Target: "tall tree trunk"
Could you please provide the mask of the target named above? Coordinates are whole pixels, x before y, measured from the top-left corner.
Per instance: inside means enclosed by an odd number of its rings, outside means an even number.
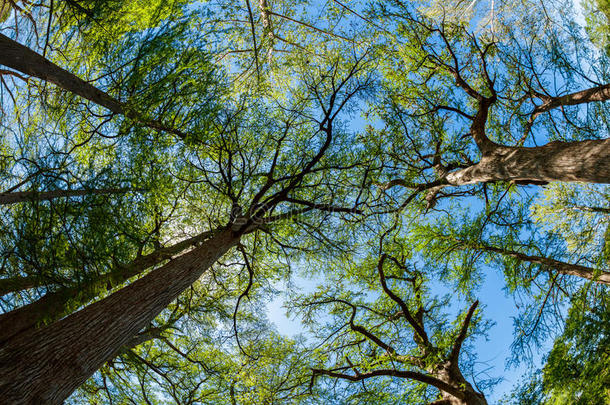
[[[114,194],[128,193],[133,190],[122,188],[110,188],[106,189],[93,189],[87,190],[83,189],[79,190],[57,190],[41,192],[33,191],[18,192],[0,193],[0,205],[6,205],[35,200],[36,201],[52,200],[57,198],[93,195]]]
[[[0,315],[0,343],[38,325],[44,321],[49,322],[55,321],[66,315],[71,307],[74,300],[83,304],[96,297],[102,289],[114,287],[143,272],[147,269],[169,259],[185,250],[202,242],[218,231],[209,231],[167,247],[159,249],[147,255],[141,256],[133,260],[130,264],[118,267],[112,271],[83,283],[63,288],[57,291],[48,293],[36,301],[7,313]]]
[[[61,68],[37,53],[24,46],[4,35],[0,34],[0,64],[4,65],[25,74],[53,83],[62,88],[104,107],[117,114],[122,114],[126,111],[122,103],[106,93],[100,90],[71,73]]]
[[[124,115],[147,127],[171,133],[183,139],[187,137],[185,133],[177,129],[166,126],[159,120],[149,119],[120,101],[68,71],[56,65],[44,57],[4,35],[0,34],[0,64],[9,67],[22,73],[54,84],[62,88],[108,109],[114,113]]]
[[[539,147],[512,147],[496,145],[490,152],[483,154],[480,162],[475,165],[447,174],[446,179],[449,185],[460,185],[498,181],[513,181],[517,183],[532,183],[537,184],[556,181],[598,183],[610,183],[610,139],[590,140],[574,142],[552,142]]]
[[[0,347],[0,397],[4,402],[14,404],[60,404],[77,388],[134,336],[151,322],[161,311],[191,285],[211,266],[232,247],[238,243],[240,237],[229,229],[225,229],[195,249],[171,261],[165,265],[106,298],[46,327],[29,331],[7,342]]]

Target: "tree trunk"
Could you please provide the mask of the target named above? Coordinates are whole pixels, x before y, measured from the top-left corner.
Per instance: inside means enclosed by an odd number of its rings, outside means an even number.
[[[610,183],[610,139],[590,140],[575,142],[552,142],[539,147],[512,147],[497,145],[488,153],[484,153],[480,162],[475,165],[447,174],[446,179],[449,185],[460,185],[499,181],[512,181],[522,184],[532,183],[538,184],[556,181],[571,182],[604,183]]]
[[[433,375],[440,380],[460,390],[461,394],[461,398],[460,398],[441,390],[442,399],[438,401],[434,402],[435,405],[487,405],[486,398],[480,393],[474,390],[472,386],[463,376],[457,365],[448,363],[431,372]]]
[[[171,133],[183,139],[187,138],[186,134],[178,129],[166,126],[160,120],[150,119],[113,97],[66,70],[61,68],[44,57],[4,35],[0,34],[0,64],[9,67],[22,73],[46,81],[53,83],[62,88],[108,109],[114,113],[124,115],[147,127],[154,129]]]
[[[0,296],[3,296],[7,294],[39,286],[44,285],[45,280],[43,277],[35,276],[28,276],[24,277],[16,277],[4,279],[0,279]]]
[[[171,258],[189,248],[200,243],[218,231],[203,233],[175,244],[171,246],[159,249],[147,255],[138,257],[129,264],[124,266],[120,266],[112,271],[80,284],[63,288],[57,291],[48,293],[36,301],[7,313],[0,315],[0,343],[5,341],[14,336],[38,325],[44,321],[49,322],[56,321],[67,314],[74,300],[84,304],[96,297],[102,289],[116,286],[141,273],[147,269]]]
[[[238,243],[240,237],[229,229],[225,229],[195,249],[177,258],[106,298],[44,328],[31,330],[8,341],[0,347],[0,397],[4,402],[14,404],[60,404],[77,388],[134,336],[145,327],[169,304],[191,285],[211,266],[232,247]]]
[[[37,53],[24,46],[4,35],[0,34],[0,64],[4,65],[25,74],[53,83],[62,88],[104,107],[117,114],[123,114],[125,111],[122,103],[109,95],[81,79],[77,76],[61,68]]]
[[[7,205],[21,202],[50,200],[65,197],[71,197],[91,195],[116,194],[126,193],[133,190],[121,188],[111,188],[107,189],[75,190],[57,190],[41,192],[34,191],[18,192],[0,193],[0,205]]]

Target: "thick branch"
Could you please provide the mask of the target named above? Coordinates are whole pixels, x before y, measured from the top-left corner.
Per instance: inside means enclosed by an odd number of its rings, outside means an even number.
[[[457,186],[469,184],[502,181],[510,181],[520,184],[542,184],[555,181],[596,183],[605,184],[610,183],[610,139],[591,140],[572,142],[551,142],[543,146],[530,148],[520,147],[497,146],[491,154],[484,155],[479,163],[469,167],[449,173],[446,177],[447,184]]]
[[[276,37],[273,28],[270,15],[270,9],[267,0],[259,0],[259,5],[261,16],[263,28],[263,33],[266,34],[269,40],[269,46],[267,55],[270,62],[271,59],[274,45],[274,41]]]
[[[600,101],[605,101],[610,100],[610,84],[599,86],[561,96],[553,97],[544,97],[543,102],[544,103],[536,107],[532,113],[531,119],[532,121],[538,116],[555,108],[563,106],[568,106]]]
[[[77,190],[58,190],[41,192],[33,191],[0,193],[0,205],[6,205],[29,201],[40,201],[51,200],[56,198],[92,195],[117,194],[127,193],[133,190],[125,188],[110,188],[106,189],[93,189],[89,190],[85,189]],[[134,190],[136,191],[142,191],[140,190]]]
[[[313,369],[314,377],[318,375],[324,375],[335,378],[339,378],[351,381],[361,381],[370,378],[380,376],[386,376],[409,379],[424,383],[435,387],[456,397],[461,399],[465,398],[465,394],[458,389],[441,380],[429,375],[417,372],[388,369],[380,369],[355,375],[340,373],[329,370],[319,369]]]
[[[513,257],[519,260],[529,262],[546,266],[554,269],[561,274],[576,276],[602,284],[610,285],[610,272],[606,271],[599,271],[595,269],[575,264],[572,264],[549,258],[533,255],[529,255],[512,250],[499,248],[485,245],[475,247],[478,249],[498,253],[507,256]]]
[[[45,281],[43,277],[35,276],[27,276],[25,277],[16,277],[5,279],[0,279],[0,296],[6,295],[6,294],[23,290],[36,287],[44,284]]]
[[[491,141],[487,136],[485,132],[485,128],[488,116],[490,106],[495,102],[495,98],[482,98],[479,102],[479,108],[474,118],[470,128],[470,132],[478,148],[484,156],[494,151],[498,145]]]
[[[0,34],[0,64],[9,67],[27,75],[55,84],[61,88],[95,103],[110,110],[112,113],[124,115],[147,127],[171,133],[183,139],[187,136],[180,130],[166,126],[159,121],[150,119],[130,108],[124,103],[62,68],[35,52],[4,35]]]
[[[572,207],[576,210],[588,212],[599,213],[606,214],[610,214],[610,208],[595,206],[589,206],[575,205]]]
[[[0,64],[4,65],[25,74],[36,77],[45,81],[51,82],[69,91],[106,108],[117,114],[124,114],[125,110],[124,105],[119,101],[67,71],[54,64],[42,56],[35,52],[4,35],[0,34]]]

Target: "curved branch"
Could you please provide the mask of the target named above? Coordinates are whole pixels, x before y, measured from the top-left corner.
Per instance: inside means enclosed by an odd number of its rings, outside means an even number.
[[[390,369],[380,369],[354,375],[339,373],[331,370],[317,369],[313,369],[313,378],[318,375],[324,375],[335,378],[339,378],[351,381],[361,381],[370,378],[380,376],[385,376],[409,379],[430,385],[440,390],[448,393],[460,399],[464,399],[465,397],[464,393],[458,389],[443,381],[430,375],[412,371],[406,371]]]
[[[383,269],[383,265],[385,261],[388,257],[388,255],[384,253],[381,257],[378,263],[378,272],[381,284],[384,291],[390,298],[400,306],[406,320],[413,328],[417,334],[422,339],[423,343],[427,345],[429,342],[427,334],[420,323],[418,323],[409,310],[409,309],[405,302],[399,297],[391,291],[387,285],[386,278]]]
[[[356,308],[353,304],[349,304],[352,309],[352,313],[349,322],[350,328],[355,331],[363,335],[388,352],[392,354],[396,354],[396,350],[391,346],[387,344],[363,327],[359,325],[354,325],[354,320],[356,313]]]

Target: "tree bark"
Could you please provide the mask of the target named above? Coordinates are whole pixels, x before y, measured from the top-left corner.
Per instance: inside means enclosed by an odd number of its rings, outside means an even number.
[[[555,270],[561,274],[580,277],[587,280],[593,281],[600,284],[610,285],[610,272],[596,269],[580,265],[568,263],[550,258],[532,255],[529,255],[516,251],[483,245],[484,246],[476,246],[477,249],[498,253],[502,255],[513,257],[519,260],[542,265]]]
[[[541,185],[556,181],[610,184],[610,139],[567,142],[554,141],[539,147],[513,147],[496,144],[490,141],[484,142],[485,137],[477,142],[482,152],[481,160],[477,164],[451,172],[445,173],[433,182],[421,184],[412,183],[402,179],[395,179],[383,185],[384,189],[401,186],[421,191],[428,190],[426,200],[435,201],[437,193],[442,189],[449,186],[461,186],[471,184],[504,181],[522,185],[527,184],[536,184]]]
[[[479,183],[499,181],[511,181],[522,184],[532,183],[538,184],[556,181],[571,182],[604,183],[610,183],[610,139],[590,140],[575,142],[552,142],[539,147],[512,147],[496,145],[489,153],[483,155],[480,162],[470,167],[452,172],[446,175],[447,184],[456,186]]]
[[[538,95],[543,101],[543,103],[535,108],[532,114],[532,120],[543,113],[562,106],[570,106],[593,102],[605,101],[610,99],[610,85],[605,85],[599,86],[579,91],[561,96],[552,97],[539,94]]]
[[[53,83],[62,88],[104,107],[117,114],[122,114],[126,111],[122,103],[106,93],[100,90],[71,73],[61,68],[37,53],[24,46],[4,35],[0,34],[0,64],[4,65],[25,74]]]
[[[138,257],[129,264],[124,266],[120,266],[112,271],[83,283],[63,288],[57,291],[48,293],[36,301],[7,313],[0,315],[0,343],[40,324],[44,321],[49,322],[56,321],[67,314],[71,306],[71,302],[76,299],[83,304],[96,297],[101,289],[114,287],[141,273],[151,267],[171,258],[187,249],[200,243],[218,231],[212,231],[203,233],[165,248],[159,249],[147,255]]]
[[[87,190],[83,189],[79,190],[57,190],[41,192],[33,191],[18,192],[0,193],[0,205],[7,205],[29,201],[41,201],[50,200],[63,197],[71,197],[91,195],[116,194],[126,193],[133,190],[122,188],[110,188],[106,189],[95,189]]]
[[[5,279],[0,279],[0,297],[10,293],[20,291],[27,289],[36,287],[44,284],[44,278],[36,276],[28,276],[24,277],[16,277]]]
[[[451,394],[445,391],[441,391],[442,400],[436,402],[436,404],[456,405],[487,405],[486,398],[482,394],[475,391],[471,384],[464,378],[457,364],[449,362],[434,370],[432,373],[436,378],[460,390],[460,397]]]
[[[178,129],[166,126],[158,120],[149,119],[120,101],[68,71],[53,63],[44,57],[4,35],[0,34],[0,64],[9,67],[22,73],[54,84],[62,88],[108,109],[114,113],[124,115],[147,127],[171,133],[183,139],[187,138],[186,134]]]
[[[44,328],[31,330],[3,344],[0,348],[0,396],[7,404],[60,404],[78,387],[135,335],[145,327],[169,304],[191,285],[215,262],[238,242],[241,237],[229,229],[225,229],[195,249],[177,258],[106,298]]]

